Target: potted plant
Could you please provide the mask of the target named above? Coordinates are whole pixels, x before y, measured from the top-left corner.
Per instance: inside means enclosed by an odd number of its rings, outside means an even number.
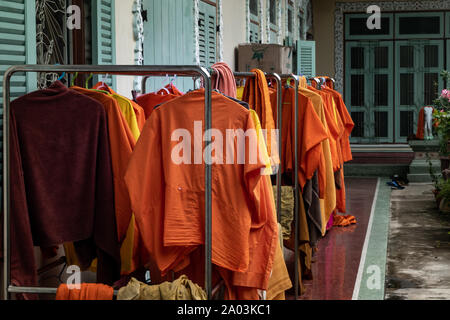
[[[438,206],[441,212],[448,213],[450,213],[450,179],[444,180],[446,179],[442,179],[440,183],[438,188],[439,192],[437,195],[436,199],[439,203]]]
[[[438,99],[434,101],[435,106],[433,114],[435,130],[439,139],[440,145],[441,166],[442,170],[448,169],[450,165],[450,157],[449,159],[450,151],[450,89],[443,89]],[[441,76],[446,84],[450,77],[450,73],[447,71],[442,71]]]

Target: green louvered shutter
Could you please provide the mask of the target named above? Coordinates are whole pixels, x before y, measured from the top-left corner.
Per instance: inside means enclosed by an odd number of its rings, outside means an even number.
[[[316,50],[315,41],[305,41],[303,40],[298,42],[297,51],[297,64],[298,68],[297,73],[304,76],[309,77],[316,76]]]
[[[260,42],[259,25],[256,24],[252,22],[250,22],[250,35],[249,39],[250,43],[258,43]]]
[[[199,5],[199,45],[200,65],[205,67],[209,67],[216,62],[216,32],[217,28],[216,23],[216,7],[200,0]]]
[[[92,60],[94,65],[116,65],[115,17],[115,11],[114,0],[93,0],[92,3]],[[110,76],[106,82],[109,86],[116,87],[115,77]],[[97,82],[100,78],[100,76],[94,76],[94,82]]]
[[[0,139],[1,153],[1,157],[0,161],[3,161],[3,95],[3,77],[6,70],[13,65],[36,64],[36,29],[35,6],[35,1],[21,0],[0,0],[0,97],[0,129],[1,135]],[[15,73],[11,79],[11,100],[26,94],[37,89],[37,77],[36,73]],[[3,183],[2,174],[0,177],[0,189],[2,189]]]

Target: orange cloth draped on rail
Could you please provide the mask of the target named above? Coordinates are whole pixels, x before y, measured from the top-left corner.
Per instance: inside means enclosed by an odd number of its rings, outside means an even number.
[[[147,119],[148,119],[156,106],[174,99],[178,97],[177,95],[169,93],[170,94],[149,93],[140,96],[136,98],[137,103],[144,109],[145,117]]]
[[[255,78],[249,78],[246,82],[243,95],[242,100],[248,103],[251,109],[255,110],[261,122],[262,128],[266,130],[267,134],[266,141],[268,152],[273,166],[279,165],[280,161],[278,152],[277,137],[273,134],[276,127],[274,119],[268,84],[264,72],[258,69],[254,69],[250,71],[255,73]]]
[[[129,99],[126,100],[129,100],[132,106],[135,113],[138,126],[140,131],[142,131],[146,119],[145,117],[145,113],[143,108],[135,102]],[[106,84],[102,82],[98,82],[93,88],[94,89],[99,89],[104,90],[112,94],[114,94],[118,95],[115,91]]]
[[[283,134],[286,138],[286,150],[285,157],[287,161],[285,171],[294,172],[294,159],[295,151],[294,147],[295,123],[295,94],[298,94],[298,157],[299,167],[298,174],[299,184],[302,190],[307,180],[312,179],[321,162],[322,148],[321,143],[328,138],[328,134],[314,108],[310,99],[300,94],[293,88],[286,88],[283,97],[283,127],[287,127],[288,131],[287,134]]]
[[[353,160],[350,144],[350,136],[355,125],[346,107],[341,94],[334,90],[327,87],[322,88],[325,92],[329,92],[333,95],[336,105],[337,110],[341,118],[345,128],[345,134],[342,140],[343,161],[346,162]]]
[[[134,270],[134,265],[132,257],[134,244],[137,240],[138,233],[135,226],[131,208],[131,204],[127,188],[125,184],[124,177],[136,141],[126,120],[121,111],[117,101],[113,98],[103,93],[75,86],[70,88],[100,102],[103,106],[106,112],[108,120],[108,127],[114,182],[114,194],[118,239],[122,246],[121,250],[122,270],[123,273],[128,273]],[[66,252],[70,257],[71,245],[65,245]]]
[[[325,104],[328,102],[324,100],[328,97],[327,96],[306,86],[306,79],[302,77],[304,81],[300,83],[306,87],[299,88],[299,91],[309,97],[312,101],[318,115],[328,134],[328,138],[322,142],[322,161],[318,171],[322,217],[322,235],[325,235],[326,231],[326,225],[336,207],[336,190],[333,166],[333,161],[332,147],[333,139],[327,119],[327,113]]]
[[[171,270],[177,272],[193,263],[203,264],[203,260],[199,261],[191,259],[189,255],[204,244],[205,190],[205,166],[203,156],[202,137],[204,130],[204,88],[186,94],[182,97],[168,102],[161,108],[155,109],[147,122],[131,158],[125,178],[137,224],[141,233],[142,249],[153,258],[163,277]],[[273,207],[267,194],[272,187],[267,185],[267,180],[259,174],[267,165],[257,157],[255,163],[248,161],[244,164],[212,164],[212,261],[215,266],[231,272],[228,290],[235,293],[235,287],[243,287],[266,290],[272,267],[278,235],[277,224]],[[212,127],[219,131],[226,137],[225,130],[255,130],[250,111],[219,93],[212,92]],[[259,150],[250,150],[251,139],[245,139],[245,159],[259,154]],[[225,160],[228,149],[221,150],[214,141],[215,150],[213,160],[222,151]],[[174,142],[172,138],[175,131],[179,133]],[[237,153],[233,157],[236,163]],[[200,128],[195,128],[200,121]],[[255,147],[260,148],[256,142]]]
[[[62,284],[58,287],[56,295],[56,300],[113,300],[114,291],[112,287],[102,284],[85,283],[81,284],[79,289],[69,288],[67,284]]]
[[[213,89],[217,89],[221,93],[233,98],[236,98],[237,94],[237,90],[235,78],[233,72],[229,66],[224,62],[219,62],[212,65],[211,68],[217,72],[212,77],[212,83]]]

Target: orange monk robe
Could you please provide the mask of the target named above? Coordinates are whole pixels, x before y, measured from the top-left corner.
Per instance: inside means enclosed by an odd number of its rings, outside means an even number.
[[[355,125],[346,107],[341,94],[334,90],[326,87],[323,90],[326,92],[330,92],[333,96],[335,101],[337,110],[341,118],[345,128],[345,136],[342,140],[343,161],[346,162],[353,160],[350,144],[350,136],[353,129]]]
[[[326,113],[324,104],[324,100],[321,95],[313,90],[305,88],[300,88],[299,91],[311,99],[316,111],[320,118],[322,123],[328,134],[328,138],[322,142],[322,160],[319,169],[319,186],[322,191],[320,199],[321,199],[322,223],[322,235],[325,235],[326,231],[326,225],[336,207],[336,190],[333,167],[333,163],[331,151],[331,135],[326,118]]]
[[[265,129],[267,133],[266,142],[269,155],[270,156],[272,165],[275,166],[280,163],[280,158],[278,152],[278,145],[276,136],[272,134],[276,127],[276,126],[273,114],[273,108],[276,108],[276,104],[272,105],[271,102],[269,89],[265,75],[261,70],[254,69],[250,71],[255,73],[255,77],[247,80],[243,95],[242,100],[248,103],[251,109],[255,110],[261,122],[262,129]]]
[[[137,103],[125,97],[121,96],[119,97],[129,100],[133,108],[136,118],[139,130],[142,131],[143,128],[146,120],[145,115],[144,109]],[[94,85],[93,89],[99,89],[104,90],[112,94],[114,94],[118,95],[115,91],[106,84],[102,82],[100,82],[95,85]]]
[[[113,98],[103,93],[75,86],[70,88],[100,102],[105,109],[108,119],[108,129],[112,162],[112,166],[114,177],[114,194],[118,240],[122,245],[121,250],[122,272],[127,273],[134,270],[135,264],[133,261],[133,249],[138,240],[138,236],[131,208],[131,204],[127,188],[125,184],[124,177],[128,164],[136,142],[135,138],[126,120],[121,111],[117,101]],[[72,246],[66,245],[66,251],[72,251]],[[71,252],[66,252],[70,256]]]
[[[179,271],[193,262],[204,264],[189,259],[189,255],[204,244],[204,164],[176,163],[172,158],[174,148],[178,147],[180,141],[172,141],[171,134],[176,129],[185,128],[195,140],[194,122],[204,119],[204,88],[189,93],[175,100],[167,102],[163,108],[159,108],[154,111],[146,124],[132,156],[125,177],[137,223],[140,231],[144,250],[153,258],[164,277],[170,270]],[[253,294],[257,288],[266,291],[273,262],[277,240],[277,225],[274,212],[270,211],[274,204],[268,204],[267,192],[272,189],[260,175],[261,169],[265,168],[265,163],[258,161],[254,164],[247,161],[241,165],[213,164],[212,205],[212,262],[218,268],[231,272],[231,281],[227,289],[236,293],[235,287],[251,288]],[[226,129],[255,129],[249,110],[218,93],[213,92],[212,97],[213,108],[212,127],[221,131],[224,137]],[[249,139],[246,139],[246,160],[250,156]],[[195,150],[189,160],[195,161]]]

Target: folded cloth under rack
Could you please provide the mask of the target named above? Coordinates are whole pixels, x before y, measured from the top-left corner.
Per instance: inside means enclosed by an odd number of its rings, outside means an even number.
[[[281,219],[280,223],[282,227],[283,238],[287,241],[290,237],[291,233],[291,225],[293,220],[294,212],[294,194],[292,186],[281,186]],[[277,195],[277,187],[274,185],[273,190],[275,201],[276,203]]]
[[[66,284],[62,284],[58,287],[56,295],[56,300],[113,300],[114,291],[112,287],[106,285],[100,284],[86,283],[81,284],[79,289],[75,288],[71,288]]]
[[[173,282],[164,282],[158,285],[147,285],[133,278],[130,281],[127,286],[120,289],[118,293],[117,300],[208,300],[205,291],[200,287],[187,278],[187,276],[183,275]]]

